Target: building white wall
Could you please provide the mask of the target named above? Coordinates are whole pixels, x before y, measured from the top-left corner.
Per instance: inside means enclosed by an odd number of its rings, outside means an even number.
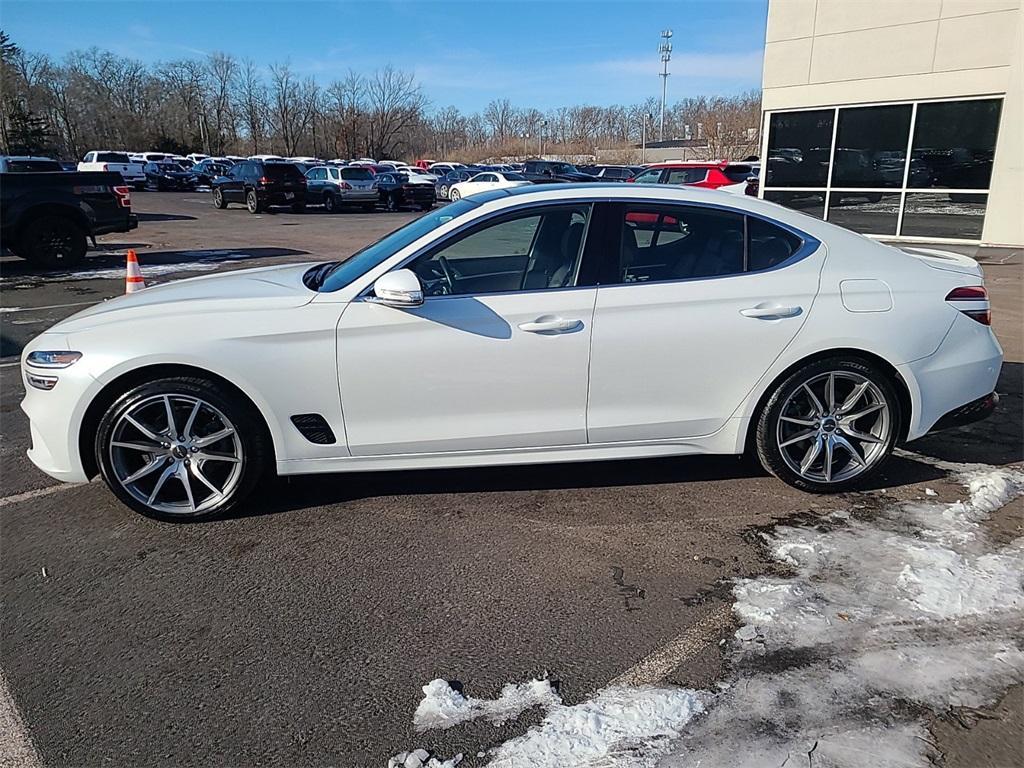
[[[1024,167],[1024,80],[1021,75],[1024,10],[1020,0],[769,0],[763,81],[762,108],[768,111],[820,106],[1005,94],[983,242],[1024,245]]]

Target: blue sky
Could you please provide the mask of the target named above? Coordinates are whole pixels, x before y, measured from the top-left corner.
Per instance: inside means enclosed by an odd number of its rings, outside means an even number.
[[[294,69],[323,83],[344,76],[350,67],[365,72],[388,63],[414,72],[434,107],[453,104],[466,111],[481,110],[492,98],[507,97],[516,105],[546,109],[568,104],[632,103],[660,94],[658,47],[660,29],[674,29],[669,101],[698,94],[735,93],[760,86],[767,0],[678,0],[669,3],[638,0],[467,0],[456,2],[401,0],[351,2],[344,0],[291,1],[135,0],[3,0],[2,28],[23,48],[60,57],[70,50],[95,46],[150,62],[201,55],[218,49],[264,66],[289,59]]]

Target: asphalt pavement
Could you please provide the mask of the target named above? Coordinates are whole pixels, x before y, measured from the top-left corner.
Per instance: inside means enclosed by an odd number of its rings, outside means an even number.
[[[133,203],[142,223],[136,232],[103,239],[86,267],[69,274],[41,274],[9,255],[0,258],[3,327],[0,360],[0,567],[4,610],[0,666],[36,751],[47,766],[114,765],[384,765],[391,754],[416,746],[473,755],[522,732],[540,717],[535,711],[499,727],[480,721],[443,731],[414,734],[411,719],[425,683],[439,677],[459,682],[468,695],[493,698],[504,684],[549,675],[568,704],[583,700],[696,626],[705,628],[655,680],[707,688],[722,674],[719,641],[731,634],[729,579],[777,568],[761,551],[758,531],[766,525],[881,500],[924,498],[926,485],[952,501],[961,492],[936,466],[906,457],[895,458],[868,490],[824,498],[799,493],[738,458],[706,457],[532,467],[359,474],[271,481],[266,492],[230,520],[167,526],[130,513],[98,483],[60,487],[27,462],[28,424],[18,407],[23,392],[15,357],[28,339],[77,309],[123,292],[123,250],[134,247],[151,281],[266,264],[343,258],[416,214],[249,214],[241,207],[217,212],[203,193],[135,193]],[[949,460],[1007,464],[1022,461],[1023,305],[1020,252],[981,254],[994,301],[997,332],[1006,351],[999,413],[987,422],[916,441],[912,451]]]

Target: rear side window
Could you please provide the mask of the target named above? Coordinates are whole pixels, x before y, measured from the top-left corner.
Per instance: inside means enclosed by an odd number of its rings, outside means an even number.
[[[95,162],[112,163],[127,164],[132,162],[126,153],[102,152],[96,154]]]
[[[660,178],[662,171],[661,169],[650,169],[637,176],[634,180],[637,183],[657,183]]]
[[[702,182],[706,179],[708,172],[706,168],[678,168],[669,170],[666,184],[690,184]]]
[[[762,220],[751,217],[748,220],[748,271],[758,271],[772,268],[784,262],[796,253],[802,245],[802,241],[799,237],[792,233]]]
[[[744,272],[744,218],[741,214],[694,207],[674,206],[627,206],[622,223],[620,259],[616,282],[631,283],[714,277]]]
[[[269,178],[278,180],[299,179],[303,178],[303,174],[295,165],[288,163],[266,163],[263,168],[263,175]]]
[[[341,177],[346,180],[365,181],[373,179],[373,174],[368,170],[364,168],[352,167],[341,168]]]

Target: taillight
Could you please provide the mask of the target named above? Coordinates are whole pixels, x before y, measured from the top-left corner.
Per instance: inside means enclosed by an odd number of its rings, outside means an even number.
[[[351,190],[354,188],[347,182],[341,182],[340,187],[344,190]]]
[[[987,326],[991,326],[991,310],[988,293],[984,286],[965,286],[956,288],[949,292],[945,298],[954,308],[976,321]]]
[[[105,163],[102,166],[102,170],[105,172],[109,170],[109,165]]]
[[[130,208],[131,206],[130,187],[126,186],[114,186],[112,191],[117,195],[120,206],[124,208]]]
[[[270,179],[265,176],[263,176],[258,179],[258,184],[265,185],[270,183]]]

